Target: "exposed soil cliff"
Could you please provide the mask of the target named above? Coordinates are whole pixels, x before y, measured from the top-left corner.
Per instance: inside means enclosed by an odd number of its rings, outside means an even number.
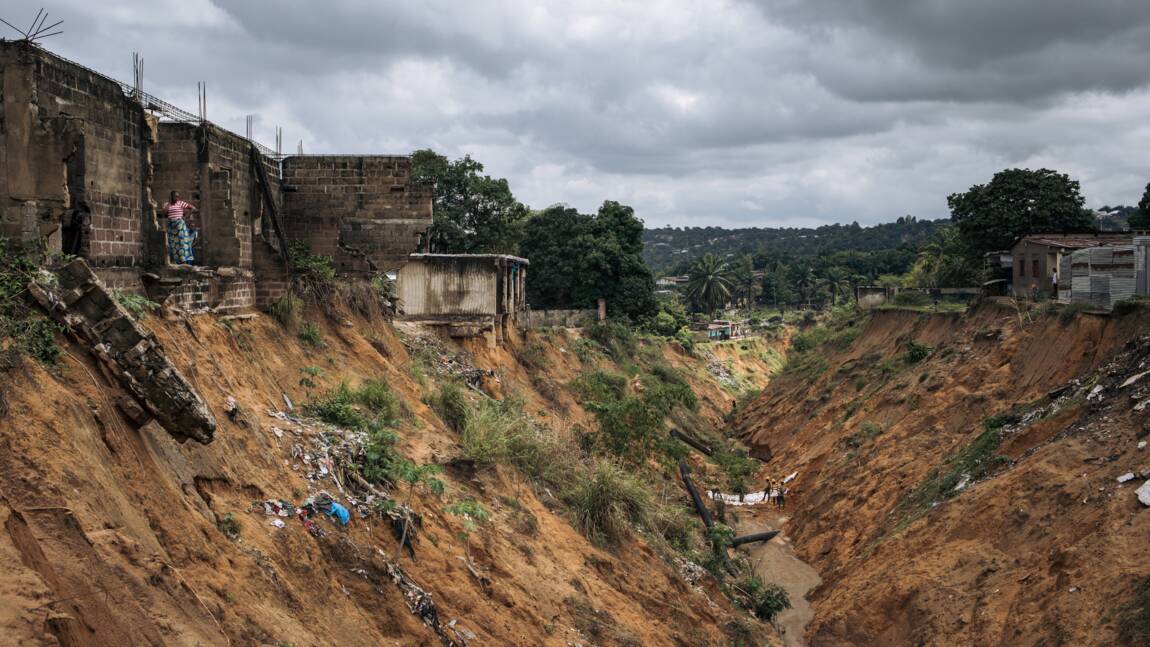
[[[123,391],[74,343],[54,370],[5,352],[0,375],[5,406],[0,407],[0,553],[8,566],[0,576],[0,632],[13,644],[76,645],[186,644],[191,645],[571,644],[694,645],[775,642],[772,630],[733,607],[706,577],[693,585],[640,534],[612,546],[597,547],[574,529],[556,496],[502,467],[480,469],[462,459],[459,438],[427,404],[439,369],[474,371],[479,388],[496,397],[515,394],[525,410],[557,433],[594,421],[575,401],[569,383],[582,372],[609,360],[578,357],[574,333],[547,333],[497,350],[469,343],[466,368],[430,351],[414,358],[390,324],[342,316],[335,322],[316,316],[321,343],[309,347],[268,317],[222,321],[211,316],[164,316],[145,321],[172,360],[206,400],[220,426],[209,445],[178,444],[154,421],[137,430],[114,404]],[[295,503],[323,488],[345,503],[315,444],[323,437],[312,425],[268,414],[287,411],[284,394],[298,405],[314,393],[371,378],[386,381],[408,413],[398,427],[398,451],[417,464],[443,465],[447,491],[441,498],[419,488],[401,495],[422,518],[414,559],[401,555],[391,527],[374,517],[354,518],[346,528],[321,517],[322,537],[313,537],[297,517],[268,516],[258,502],[279,498]],[[699,421],[719,423],[733,399],[700,361],[658,344],[644,343],[642,350],[684,370],[700,399]],[[467,499],[481,502],[492,519],[467,535],[463,518],[447,512],[447,504]],[[436,604],[433,619],[417,593],[397,587],[396,563]],[[768,372],[767,365],[751,356],[738,361],[740,371]],[[672,485],[667,495],[686,500]]]
[[[1133,493],[1150,475],[1150,450],[1137,448],[1148,431],[1147,380],[1141,373],[1150,367],[1150,343],[1144,335],[1150,317],[1143,311],[1109,316],[1041,314],[1033,321],[1008,308],[986,305],[964,315],[885,311],[837,322],[832,329],[799,344],[788,368],[737,417],[736,428],[749,444],[769,447],[773,456],[767,468],[773,475],[799,472],[788,501],[791,517],[787,530],[799,555],[819,570],[823,583],[812,594],[815,616],[806,633],[811,645],[1088,645],[1113,643],[1137,584],[1150,572],[1150,516]],[[1120,485],[1118,478],[1129,471],[1136,477]]]

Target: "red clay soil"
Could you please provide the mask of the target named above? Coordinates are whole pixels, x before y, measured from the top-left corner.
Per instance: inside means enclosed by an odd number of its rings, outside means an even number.
[[[7,567],[0,575],[0,632],[6,645],[435,645],[441,642],[408,607],[384,570],[384,559],[397,560],[397,543],[390,531],[356,519],[345,529],[321,519],[327,536],[314,539],[294,517],[280,530],[261,512],[249,512],[252,501],[278,497],[297,503],[309,492],[308,482],[291,465],[291,441],[274,435],[267,409],[283,409],[282,394],[303,402],[300,368],[320,366],[319,389],[370,378],[386,379],[415,415],[402,425],[400,450],[415,462],[445,464],[460,455],[458,439],[421,400],[435,384],[421,385],[408,370],[411,361],[390,324],[355,319],[333,324],[316,317],[327,347],[312,350],[267,317],[223,323],[211,316],[169,317],[147,319],[171,357],[210,405],[221,425],[211,445],[177,444],[155,422],[136,430],[112,402],[122,394],[75,344],[53,371],[27,360],[0,372],[8,412],[0,417],[0,555]],[[748,627],[755,643],[775,644],[774,632],[731,607],[713,583],[695,589],[639,536],[618,546],[597,548],[575,531],[549,493],[537,493],[501,468],[468,473],[448,469],[445,498],[416,493],[412,506],[425,518],[416,560],[398,560],[414,581],[433,594],[442,623],[450,622],[475,645],[688,645],[729,644],[731,627]],[[549,369],[532,375],[506,350],[472,345],[477,365],[503,374],[497,389],[523,397],[527,410],[558,429],[590,421],[564,388],[581,367],[564,335],[545,341]],[[470,536],[471,557],[490,582],[488,589],[465,567],[461,520],[444,512],[449,502],[477,498],[492,514],[492,522]],[[229,539],[216,526],[228,512],[240,523],[239,539]],[[224,411],[228,395],[236,399],[242,414],[233,423]],[[705,399],[724,400],[716,385],[704,385]],[[724,411],[710,406],[705,415],[717,421]]]
[[[1052,314],[1020,322],[1016,311],[986,305],[967,314],[929,314],[901,311],[875,311],[849,349],[828,353],[826,370],[813,379],[786,372],[738,416],[736,427],[748,444],[769,446],[774,456],[766,469],[772,474],[798,473],[788,504],[792,517],[786,529],[799,555],[818,570],[824,583],[811,594],[816,615],[806,631],[810,645],[1113,645],[1117,618],[1140,580],[1150,573],[1150,516],[1132,492],[1150,476],[1150,450],[1135,448],[1150,427],[1150,408],[1135,412],[1134,402],[1149,397],[1141,383],[1121,390],[1116,384],[1150,364],[1150,348],[1142,337],[1150,318],[1144,311],[1126,315],[1082,316],[1067,322]],[[986,479],[970,484],[935,506],[899,507],[929,472],[978,438],[988,417],[1017,408],[1051,407],[1048,392],[1079,376],[1079,396],[1009,435],[996,452],[1009,458]],[[910,366],[904,359],[911,339],[934,349],[926,360]],[[1146,475],[1120,486],[1115,478],[1129,471]],[[1082,397],[1096,380],[1105,387],[1094,399]]]

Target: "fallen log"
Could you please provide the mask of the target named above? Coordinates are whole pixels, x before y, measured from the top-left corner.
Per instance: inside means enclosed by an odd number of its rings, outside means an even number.
[[[713,450],[699,441],[673,428],[670,432],[670,436],[681,441],[708,456],[713,456]]]
[[[781,532],[776,530],[774,531],[763,532],[732,538],[731,543],[732,547],[736,547],[744,544],[758,542],[765,542],[771,540]]]

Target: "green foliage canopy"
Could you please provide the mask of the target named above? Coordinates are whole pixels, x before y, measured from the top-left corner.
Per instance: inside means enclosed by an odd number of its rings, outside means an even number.
[[[655,314],[657,305],[654,295],[654,280],[642,257],[642,221],[635,217],[632,208],[613,201],[605,201],[595,215],[580,214],[575,209],[561,205],[551,206],[528,219],[520,253],[531,261],[530,276],[527,282],[528,300],[535,308],[593,308],[598,298],[606,298],[609,313],[624,315],[634,320]]]
[[[434,185],[434,220],[429,236],[429,251],[440,253],[510,253],[515,250],[522,235],[522,229],[529,212],[526,206],[516,200],[506,179],[483,175],[484,165],[468,156],[452,161],[430,149],[421,149],[412,153],[411,172],[413,182]]]
[[[1007,249],[1020,237],[1036,233],[1066,233],[1095,231],[1095,221],[1091,213],[1085,209],[1078,182],[1067,175],[1048,169],[1031,170],[1014,168],[997,172],[988,184],[972,186],[967,192],[953,194],[947,198],[954,223],[958,226],[959,234],[974,256],[991,251]]]

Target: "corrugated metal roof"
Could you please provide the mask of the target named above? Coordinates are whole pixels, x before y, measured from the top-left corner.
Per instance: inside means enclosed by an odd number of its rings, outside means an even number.
[[[1080,249],[1093,247],[1119,245],[1130,245],[1132,239],[1128,238],[1122,239],[1102,239],[1089,237],[1077,238],[1057,238],[1035,237],[1027,237],[1020,241],[1039,245],[1072,249]]]

